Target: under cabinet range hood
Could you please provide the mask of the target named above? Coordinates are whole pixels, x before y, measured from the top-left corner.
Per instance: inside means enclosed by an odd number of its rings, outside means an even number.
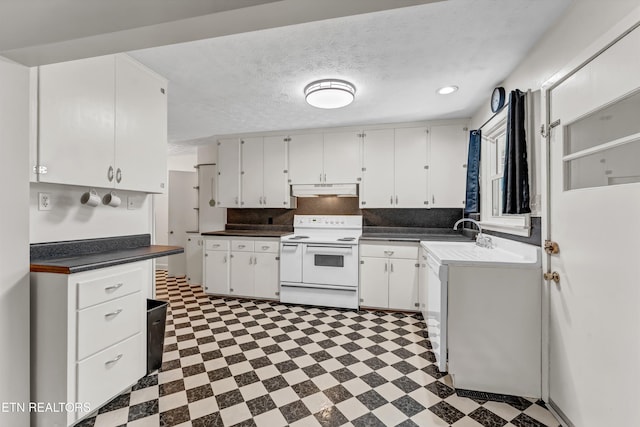
[[[291,186],[292,192],[292,196],[297,197],[307,197],[328,196],[351,197],[358,197],[357,184],[296,184]]]

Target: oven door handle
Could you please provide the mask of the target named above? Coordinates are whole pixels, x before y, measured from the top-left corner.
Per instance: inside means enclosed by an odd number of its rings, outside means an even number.
[[[281,283],[281,287],[297,288],[310,289],[308,288],[315,289],[322,289],[342,291],[349,292],[356,292],[358,287],[330,286],[332,285],[319,285],[307,284],[301,285],[295,284]]]
[[[324,245],[320,245],[306,244],[307,252],[312,253],[340,254],[352,254],[353,250],[353,246],[340,246]]]
[[[300,244],[291,244],[283,243],[282,246],[282,248],[295,248],[297,249],[299,245]]]

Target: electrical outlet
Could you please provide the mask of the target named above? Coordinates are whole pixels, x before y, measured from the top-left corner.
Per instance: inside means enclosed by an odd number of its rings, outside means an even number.
[[[39,192],[38,195],[38,210],[43,211],[48,211],[52,209],[51,198],[50,193]]]

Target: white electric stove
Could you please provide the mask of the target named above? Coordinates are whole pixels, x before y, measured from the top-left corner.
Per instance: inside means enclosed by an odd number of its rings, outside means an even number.
[[[359,263],[358,248],[359,238],[362,233],[362,216],[356,215],[333,216],[294,215],[294,234],[283,236],[281,240],[280,263],[280,301],[290,303],[357,309],[359,300],[358,293]]]

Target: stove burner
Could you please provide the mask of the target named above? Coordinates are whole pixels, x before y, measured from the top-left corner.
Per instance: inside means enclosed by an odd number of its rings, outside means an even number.
[[[345,237],[341,238],[338,238],[337,241],[342,241],[347,242],[356,240],[356,238],[354,237]]]
[[[298,240],[307,239],[310,237],[308,236],[301,235],[297,235],[289,238],[288,240]]]

